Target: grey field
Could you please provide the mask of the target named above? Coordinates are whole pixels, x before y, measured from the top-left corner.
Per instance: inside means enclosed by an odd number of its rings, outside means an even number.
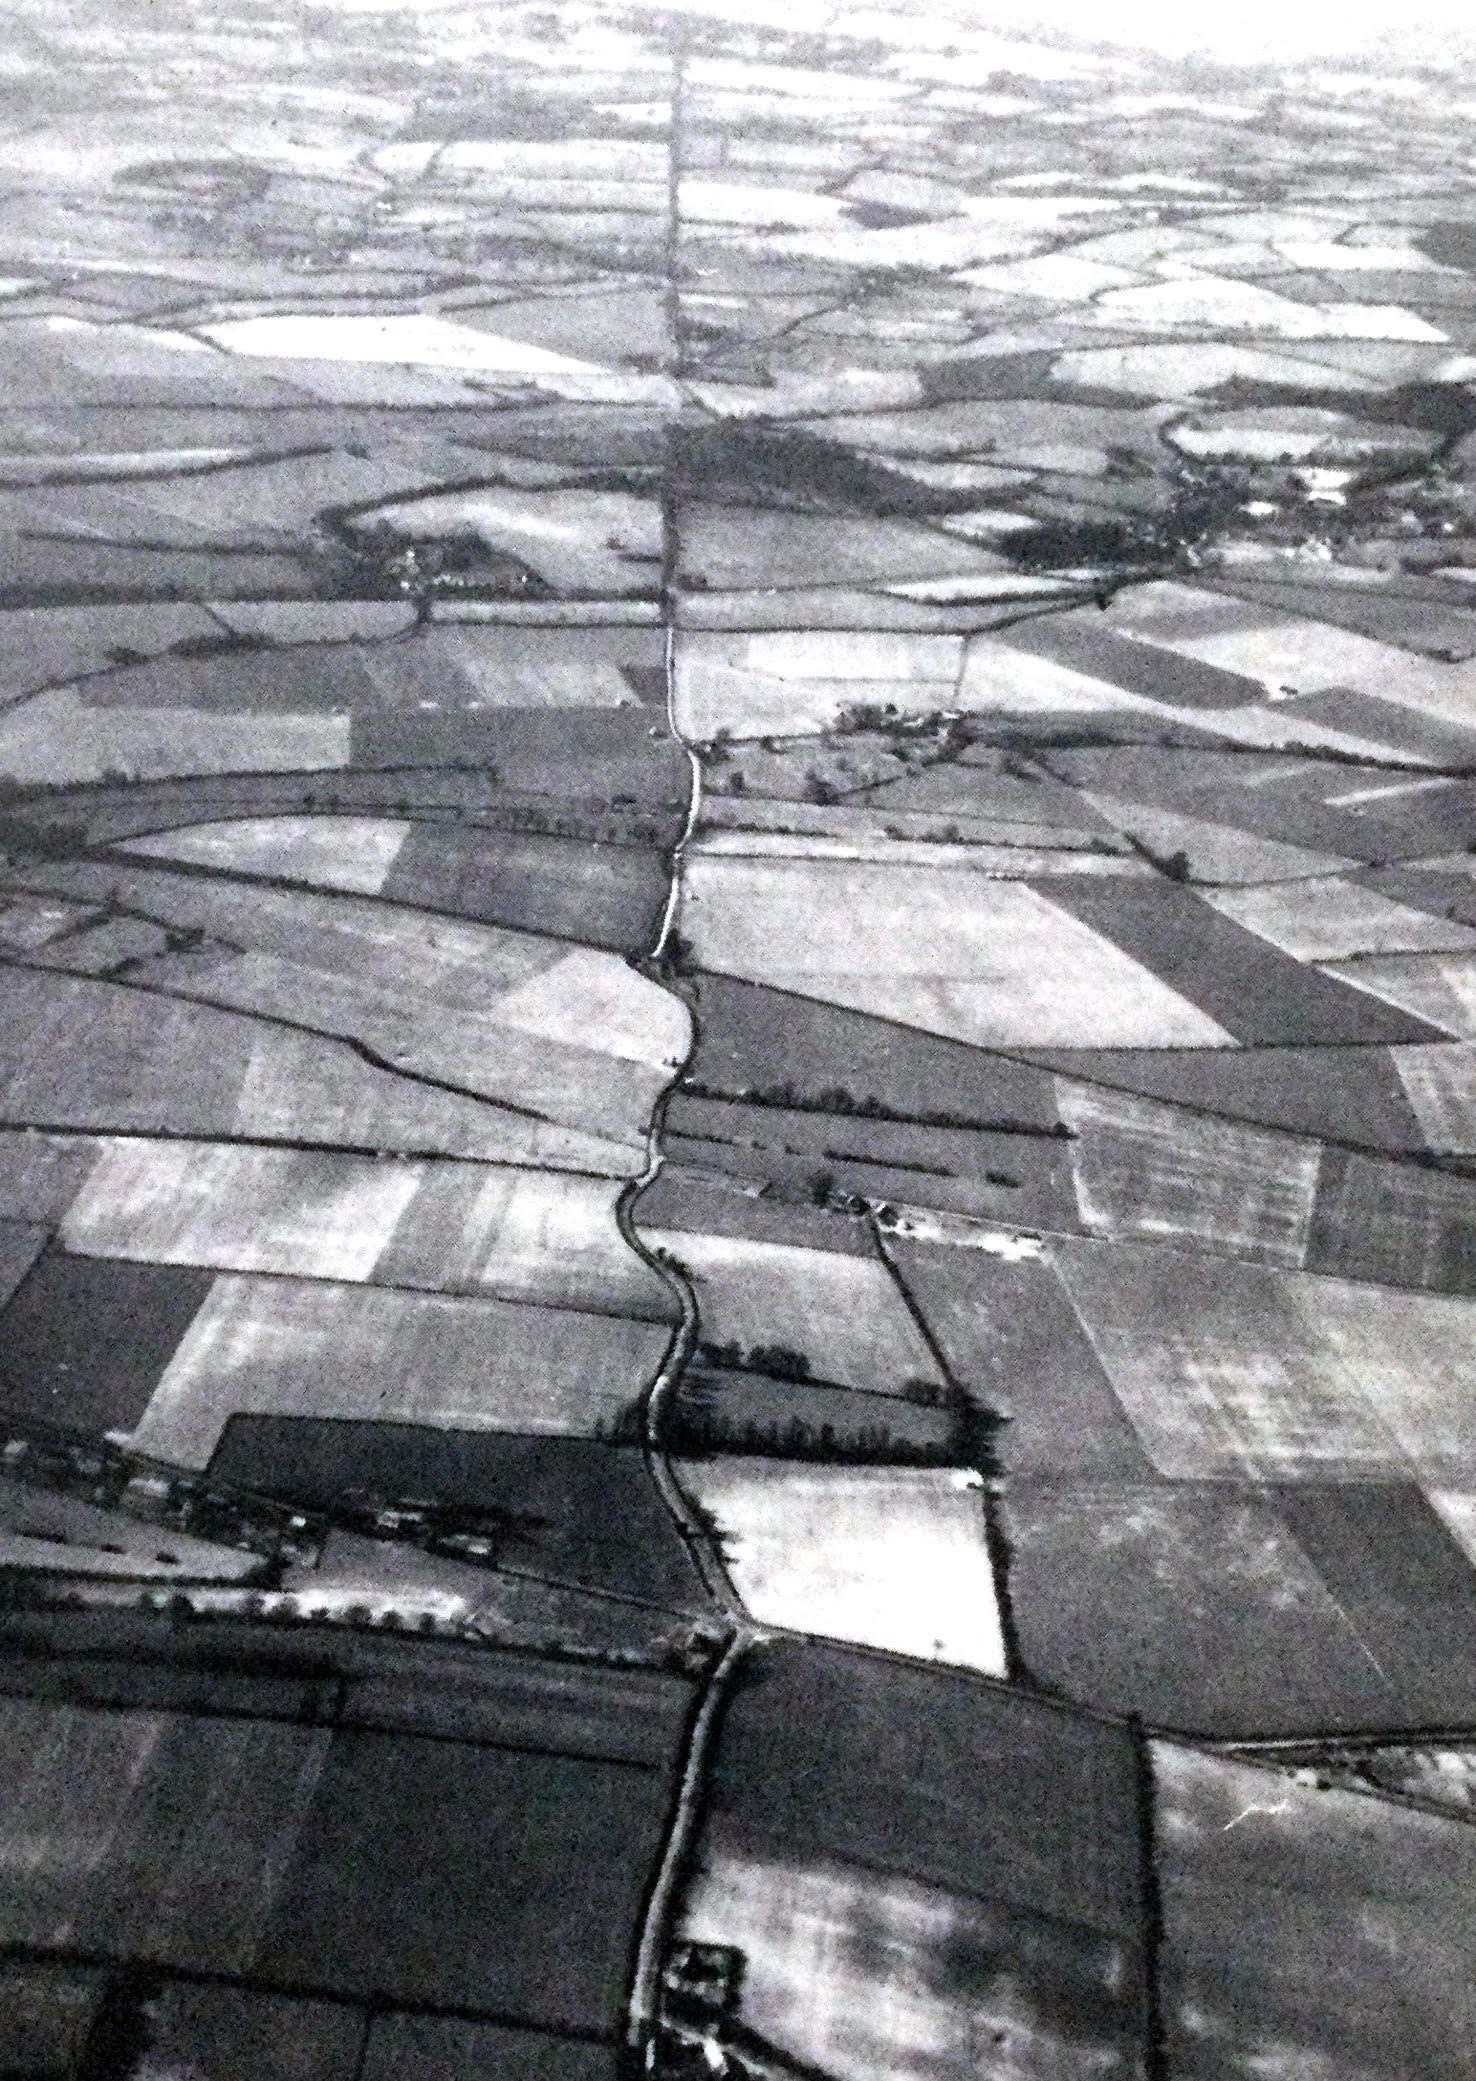
[[[393,8],[350,0],[15,0],[0,27],[0,1378],[0,2081],[1476,2081],[1476,44],[1449,19],[1328,24],[1326,50],[1264,7],[1222,22],[953,5],[513,0]]]

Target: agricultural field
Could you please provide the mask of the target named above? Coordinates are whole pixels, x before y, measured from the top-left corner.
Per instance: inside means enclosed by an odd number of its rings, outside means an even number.
[[[1299,57],[1294,22],[1088,23],[983,21],[977,8],[485,3],[441,9],[18,3],[0,33],[0,501],[0,1749],[0,2081],[1399,2081],[1466,2072],[1476,1679],[1476,42],[1423,1],[1380,43],[1354,11]]]

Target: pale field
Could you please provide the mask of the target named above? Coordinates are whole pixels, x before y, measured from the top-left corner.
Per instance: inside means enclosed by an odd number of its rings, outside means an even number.
[[[1231,342],[1206,341],[1067,350],[1052,365],[1053,378],[1091,388],[1106,388],[1154,399],[1187,399],[1239,379],[1302,389],[1312,386],[1375,393],[1382,387],[1370,379],[1317,365],[1310,356],[1296,357]]]
[[[1361,954],[1469,952],[1476,949],[1476,932],[1470,927],[1388,899],[1375,891],[1335,876],[1298,881],[1283,887],[1208,891],[1204,899],[1217,911],[1297,959],[1316,962],[1335,961]]]
[[[365,1062],[341,1042],[286,1030],[259,1026],[250,1038],[248,1061],[233,1104],[220,1128],[256,1138],[339,1143],[353,1148],[435,1154],[516,1164],[523,1163],[622,1179],[639,1173],[644,1164],[644,1142],[625,1141],[544,1120],[410,1080]]]
[[[454,531],[470,531],[490,550],[504,550],[522,559],[557,591],[618,596],[649,592],[655,586],[661,550],[661,518],[658,503],[625,493],[571,490],[529,491],[495,488],[436,494],[379,506],[355,519],[361,531],[372,523],[384,523],[400,540],[436,540]]]
[[[1221,1026],[1116,947],[1027,887],[982,878],[965,885],[956,873],[825,861],[735,860],[696,856],[684,865],[681,923],[702,966],[980,1045],[1087,1047],[1211,1047],[1235,1045]]]
[[[1164,858],[1182,850],[1188,858],[1190,876],[1197,882],[1239,884],[1291,881],[1356,865],[1354,861],[1313,851],[1153,804],[1129,801],[1091,789],[1081,789],[1082,797],[1119,831],[1131,834]]]
[[[719,1528],[729,1574],[748,1611],[759,1624],[789,1628],[1004,1677],[1006,1665],[993,1573],[986,1545],[981,1478],[968,1470],[800,1465],[773,1459],[722,1457],[679,1464],[681,1484],[711,1513]]]
[[[447,1006],[314,967],[255,953],[228,960],[198,978],[182,972],[179,989],[215,1004],[362,1041],[391,1067],[586,1133],[643,1144],[657,1096],[670,1080],[671,1071],[526,1032],[498,1020],[495,1006],[481,1012]]]
[[[1218,614],[1202,629],[1194,630],[1191,616],[1204,597],[1188,587],[1168,583],[1144,587],[1114,610],[1113,624],[1143,640],[1262,681],[1272,691],[1310,692],[1342,687],[1370,694],[1460,726],[1469,727],[1476,688],[1476,661],[1441,663],[1335,626],[1293,615],[1279,615],[1247,602],[1229,627]]]
[[[1410,1012],[1461,1040],[1476,1040],[1476,959],[1469,955],[1424,954],[1420,955],[1373,957],[1324,964],[1327,972],[1383,1001]]]
[[[548,967],[497,997],[494,1012],[499,1025],[564,1046],[594,1049],[607,1056],[661,1072],[673,1072],[685,1058],[691,1045],[691,1015],[680,998],[646,979],[616,954],[578,947],[563,953]]]
[[[402,364],[460,372],[533,376],[598,373],[598,365],[486,332],[433,313],[369,314],[329,313],[261,316],[202,327],[202,335],[233,355],[299,360]]]
[[[1351,1348],[1356,1335],[1409,1298],[1370,1286],[1351,1288],[1350,1316],[1340,1324],[1332,1316],[1323,1290],[1344,1282],[1133,1243],[1076,1242],[1062,1239],[1051,1250],[1060,1278],[1115,1391],[1156,1469],[1168,1478],[1204,1480],[1409,1479],[1410,1471],[1387,1394],[1357,1364]],[[1435,1396],[1453,1387],[1448,1367],[1426,1382]]]
[[[922,713],[951,705],[965,649],[961,637],[861,631],[773,631],[727,635],[687,633],[678,639],[675,656],[675,712],[679,728],[687,737],[703,741],[723,728],[736,739],[772,734],[811,735],[830,727],[843,707],[861,702],[894,702],[903,713]]]
[[[35,694],[0,715],[0,773],[20,783],[76,784],[103,780],[120,772],[135,780],[239,772],[296,772],[346,768],[351,761],[349,715],[275,713],[228,715],[181,707],[157,709],[92,708],[70,687]]]
[[[230,1145],[126,1138],[106,1141],[87,1182],[61,1222],[60,1237],[65,1247],[80,1254],[354,1281],[367,1280],[410,1204],[423,1177],[423,1165]]]
[[[910,1378],[940,1383],[939,1369],[886,1268],[874,1259],[801,1246],[679,1230],[641,1229],[647,1245],[667,1250],[689,1271],[695,1290],[702,1339],[718,1343],[737,1342],[744,1348],[776,1344],[807,1356],[812,1377],[883,1394],[899,1393]]]
[[[77,1254],[468,1293],[665,1320],[673,1309],[667,1289],[623,1240],[614,1213],[621,1185],[606,1179],[431,1161],[382,1162],[372,1158],[192,1142],[116,1138],[100,1143],[97,1162],[59,1224],[62,1244]]]
[[[86,877],[83,887],[109,891],[123,904],[178,928],[199,929],[223,943],[343,978],[419,1008],[429,1004],[486,1013],[500,993],[547,968],[567,951],[563,942],[500,926],[441,917],[403,905],[356,899],[353,895],[277,890],[143,867],[110,869]]]
[[[1111,2032],[1113,1997],[1126,2008],[1127,1959],[1111,1941],[1061,1930],[1056,1941],[1071,1958],[1056,1959],[1044,1925],[1029,1978],[1009,1962],[1018,1942],[1008,1912],[897,1876],[845,1864],[787,1861],[781,1855],[721,1846],[709,1849],[683,1903],[681,1934],[691,1941],[739,1946],[746,1960],[739,2015],[765,2041],[833,2081],[1037,2081],[1129,2081],[1139,2071],[1135,2055]],[[1097,1997],[1098,2030],[1088,2036],[1062,2030],[1041,1996],[1054,1964],[1062,1980],[1084,1978]],[[1088,1990],[1072,1986],[1079,2002]]]
[[[1055,1084],[1059,1116],[1080,1137],[1071,1147],[1072,1174],[1083,1223],[1092,1234],[1113,1239],[1193,1239],[1212,1249],[1295,1268],[1304,1261],[1315,1203],[1320,1157],[1319,1143],[1218,1119],[1194,1110],[1057,1077]]]
[[[1453,1041],[1393,1047],[1390,1052],[1398,1076],[1431,1150],[1441,1153],[1476,1154],[1476,1045]]]
[[[1021,880],[1061,873],[1145,877],[1154,873],[1150,865],[1136,856],[1101,853],[1078,847],[1057,849],[1031,848],[1018,843],[939,843],[922,839],[891,838],[878,829],[853,835],[726,829],[705,832],[683,856],[689,860],[698,856],[806,861],[840,861],[916,867],[1003,880]],[[782,818],[792,806],[786,803],[776,813]],[[879,812],[861,812],[875,820]]]
[[[1476,1484],[1476,1300],[1461,1296],[1408,1292],[1333,1278],[1309,1278],[1296,1281],[1295,1301],[1299,1312],[1337,1362],[1351,1390],[1362,1395],[1421,1482],[1456,1487]]]
[[[131,1441],[139,1452],[186,1467],[205,1467],[231,1414],[331,1417],[420,1424],[436,1428],[587,1436],[610,1424],[642,1393],[658,1369],[669,1335],[664,1325],[487,1299],[454,1299],[308,1281],[222,1273],[214,1284],[161,1378]]]
[[[261,1558],[256,1553],[189,1536],[76,1498],[6,1480],[0,1489],[0,1563],[83,1574],[226,1581],[242,1580],[261,1568]]]
[[[263,876],[366,895],[379,893],[411,827],[408,822],[374,817],[302,815],[247,818],[188,826],[124,842],[120,850],[150,859],[183,862],[231,873]]]

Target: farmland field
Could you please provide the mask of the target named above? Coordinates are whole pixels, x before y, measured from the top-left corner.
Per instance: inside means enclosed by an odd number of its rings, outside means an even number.
[[[647,1247],[669,1251],[692,1279],[704,1341],[718,1347],[736,1343],[746,1355],[768,1347],[799,1355],[802,1374],[882,1394],[902,1394],[909,1381],[922,1380],[941,1388],[936,1363],[883,1264],[847,1253],[689,1231],[646,1229]]]
[[[1067,2081],[1130,2076],[1138,2070],[1141,2025],[1124,1946],[1091,1931],[837,1860],[788,1858],[778,1848],[764,1854],[719,1835],[686,1899],[680,1929],[691,1942],[740,1945],[746,1960],[740,2015],[762,2043],[840,2081],[885,2081],[898,2073],[951,2081],[978,2073],[974,2045],[988,2043],[999,2072],[1051,2072]]]
[[[0,64],[0,432],[0,2081],[1400,2081],[1471,2076],[1476,1674],[1476,38],[1450,0],[1338,10],[1312,37],[1293,9],[1023,22],[981,6],[533,5],[12,4]]]
[[[966,889],[947,871],[816,861],[788,862],[697,857],[684,872],[682,920],[701,966],[979,1045],[1229,1046],[1233,1038],[1213,1017],[1071,916],[1072,905],[1015,884],[983,881]],[[1056,899],[1066,883],[1059,879],[1049,885]]]
[[[1004,1651],[985,1532],[980,1477],[961,1469],[797,1467],[773,1459],[724,1458],[680,1463],[679,1478],[715,1524],[734,1584],[756,1621],[1004,1675]]]
[[[312,1281],[225,1274],[216,1277],[173,1352],[133,1432],[136,1448],[160,1459],[203,1469],[228,1419],[236,1414],[383,1419],[457,1430],[511,1430],[587,1436],[616,1430],[655,1372],[668,1339],[664,1326],[615,1317],[485,1300],[461,1300]]]
[[[1174,2070],[1198,2081],[1271,2058],[1312,2072],[1345,2068],[1383,2081],[1413,2071],[1458,2073],[1466,2059],[1473,2022],[1471,1988],[1463,1961],[1468,1943],[1476,1835],[1391,1802],[1298,1784],[1289,1774],[1159,1744],[1153,1749],[1163,1867],[1166,2021]],[[1250,1818],[1226,1836],[1227,1825],[1249,1809]]]

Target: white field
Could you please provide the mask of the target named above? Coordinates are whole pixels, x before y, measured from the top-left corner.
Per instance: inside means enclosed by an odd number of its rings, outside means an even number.
[[[123,842],[120,850],[158,860],[184,862],[230,872],[296,881],[320,887],[370,895],[379,893],[411,827],[408,822],[375,817],[284,815],[199,824]]]
[[[880,1393],[897,1393],[914,1377],[941,1385],[937,1366],[885,1266],[873,1259],[788,1244],[643,1227],[644,1241],[670,1251],[689,1272],[695,1289],[702,1339],[723,1343],[735,1340],[746,1350],[755,1345],[780,1345],[806,1355],[813,1377]]]
[[[127,1138],[103,1141],[97,1163],[60,1224],[64,1247],[84,1255],[490,1295],[551,1305],[665,1320],[672,1310],[666,1288],[622,1238],[615,1217],[618,1181],[446,1161],[399,1161],[219,1144]]]
[[[1003,294],[1045,298],[1066,304],[1088,301],[1104,290],[1134,285],[1142,278],[1130,270],[1088,258],[1065,253],[1040,255],[1031,259],[973,269],[962,278],[969,286]]]
[[[218,714],[181,706],[160,709],[92,708],[71,688],[43,691],[0,716],[0,773],[20,782],[86,783],[121,772],[136,780],[216,773],[334,770],[350,763],[350,720],[347,714]]]
[[[774,1459],[722,1457],[682,1464],[681,1483],[713,1514],[723,1536],[723,1550],[735,1588],[759,1624],[784,1627],[1002,1676],[1007,1671],[993,1575],[985,1538],[981,1478],[968,1470],[800,1465]]]
[[[711,740],[721,730],[737,741],[768,736],[814,736],[832,727],[844,709],[860,703],[891,703],[903,714],[923,714],[957,705],[953,680],[866,680],[819,677],[807,679],[769,674],[727,661],[733,651],[742,648],[745,641],[689,632],[677,650],[674,710],[682,734],[697,741]]]
[[[1462,1040],[1476,1040],[1476,957],[1464,954],[1426,954],[1374,957],[1324,964],[1330,974],[1386,1002],[1397,1006]]]
[[[762,860],[696,856],[684,864],[681,922],[702,966],[980,1045],[1088,1047],[1210,1047],[1235,1045],[1231,1036],[1210,1017],[1097,934],[1022,884],[980,878],[966,882],[955,872],[846,862]]]
[[[812,2070],[845,2081],[1000,2081],[1129,2081],[1133,2062],[1105,2037],[1063,2037],[1007,1962],[1020,1939],[1007,1920],[983,1904],[901,1878],[836,1862],[796,1861],[720,1845],[709,1849],[687,1893],[679,1925],[683,1938],[738,1946],[746,1957],[740,2016],[763,2039]],[[1107,1939],[1090,1940],[1104,2012],[1127,1977],[1127,1961]]]
[[[1476,929],[1391,900],[1354,882],[1331,876],[1290,882],[1279,887],[1208,891],[1203,899],[1218,912],[1302,961],[1334,961],[1360,954],[1465,952],[1476,949]]]
[[[496,998],[495,1017],[500,1025],[568,1046],[598,1049],[600,1053],[667,1072],[683,1062],[691,1043],[691,1015],[681,999],[644,978],[617,955],[579,947]]]
[[[1359,1282],[1193,1257],[1139,1245],[1061,1242],[1052,1249],[1062,1281],[1154,1466],[1171,1478],[1422,1480],[1457,1487],[1476,1481],[1476,1304],[1466,1297],[1412,1293]]]
[[[421,1424],[442,1429],[588,1435],[639,1397],[659,1367],[670,1333],[664,1326],[628,1319],[487,1300],[455,1299],[320,1282],[221,1274],[169,1363],[132,1438],[137,1451],[186,1467],[205,1467],[231,1414],[246,1413],[370,1419]]]
[[[1318,1143],[1215,1118],[1197,1110],[1057,1078],[1054,1082],[1061,1119],[1080,1137],[1070,1146],[1073,1181],[1083,1223],[1091,1234],[1111,1239],[1195,1239],[1211,1249],[1296,1268],[1304,1261],[1314,1208],[1320,1157]]]
[[[503,550],[527,562],[549,585],[560,591],[624,595],[651,590],[662,548],[660,505],[624,492],[568,490],[532,491],[493,487],[387,503],[355,518],[359,531],[382,521],[402,540],[436,539],[452,530],[469,530],[490,550]]]
[[[1186,399],[1239,378],[1261,382],[1343,389],[1352,393],[1375,392],[1381,387],[1370,379],[1324,367],[1303,359],[1228,342],[1179,342],[1108,348],[1067,350],[1054,361],[1051,375],[1061,381],[1153,399]]]
[[[698,855],[789,860],[843,861],[929,868],[942,872],[983,874],[995,879],[1016,880],[1065,873],[1104,874],[1143,879],[1155,872],[1148,863],[1133,855],[1109,855],[1083,847],[1030,849],[1017,843],[942,843],[919,839],[892,838],[876,827],[878,812],[861,812],[873,826],[853,833],[802,833],[782,828],[770,831],[738,828],[705,831],[684,856],[688,861]],[[787,822],[784,813],[791,805],[783,804],[778,817]]]
[[[1390,1051],[1400,1080],[1430,1148],[1438,1153],[1476,1154],[1476,1044],[1453,1042],[1395,1046]]]
[[[81,1254],[355,1281],[367,1279],[414,1197],[425,1166],[231,1145],[127,1138],[110,1140],[60,1227],[64,1247]]]
[[[230,353],[249,357],[399,364],[481,374],[521,376],[600,374],[600,365],[497,336],[432,313],[395,314],[282,314],[234,320],[201,328],[202,335]]]
[[[1082,798],[1101,813],[1119,832],[1130,833],[1164,857],[1182,849],[1189,859],[1191,876],[1197,881],[1234,884],[1287,881],[1356,865],[1354,861],[1308,850],[1205,819],[1083,788]]]

